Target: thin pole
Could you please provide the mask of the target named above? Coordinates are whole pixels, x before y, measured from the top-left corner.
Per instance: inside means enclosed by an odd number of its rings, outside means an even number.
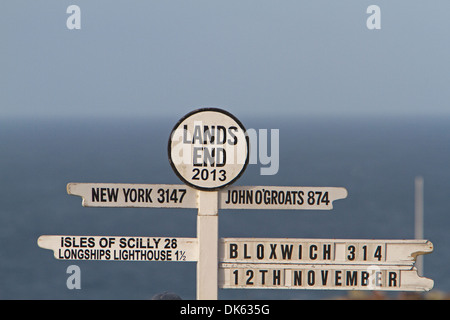
[[[423,177],[417,176],[415,179],[415,239],[420,240],[424,238],[424,182]],[[419,276],[423,275],[423,255],[418,255],[416,261],[416,268],[417,266]]]
[[[197,233],[199,252],[197,266],[197,300],[218,300],[218,191],[198,191],[199,197],[199,202],[197,220]]]

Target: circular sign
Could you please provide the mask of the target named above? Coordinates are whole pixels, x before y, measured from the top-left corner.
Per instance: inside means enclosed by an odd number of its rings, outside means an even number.
[[[228,112],[217,108],[203,108],[191,112],[178,121],[171,133],[168,145],[168,152],[170,164],[178,177],[188,185],[201,190],[215,190],[226,186],[237,180],[244,171],[249,161],[249,140],[244,127],[238,119]]]

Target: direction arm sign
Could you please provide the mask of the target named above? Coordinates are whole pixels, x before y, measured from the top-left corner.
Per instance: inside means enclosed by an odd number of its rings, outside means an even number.
[[[299,289],[348,290],[419,291],[430,291],[434,284],[433,280],[418,276],[416,268],[408,266],[375,266],[353,265],[296,265],[280,264],[276,265],[264,264],[220,264],[219,269],[219,288],[272,289]]]
[[[41,248],[53,250],[55,258],[61,260],[89,260],[118,261],[198,261],[198,242],[196,238],[153,237],[105,236],[82,236],[60,235],[43,235],[38,238],[38,244]]]
[[[317,210],[329,210],[333,208],[333,201],[346,198],[347,196],[347,189],[339,187],[307,187],[285,186],[233,186],[219,191],[219,208],[224,209],[270,209],[283,210],[290,209],[296,210],[300,209]]]
[[[67,194],[81,196],[83,199],[82,205],[86,207],[146,207],[169,208],[197,208],[197,191],[185,185],[159,184],[130,184],[108,183],[69,183],[67,186]]]
[[[68,183],[67,188],[67,194],[81,196],[83,200],[82,205],[86,207],[146,207],[169,208],[198,208],[198,191],[185,185],[161,184],[131,184],[109,183]],[[331,210],[333,206],[333,201],[347,198],[347,189],[338,187],[294,187],[262,186],[234,186],[219,190],[219,209],[244,209],[313,210]]]
[[[327,239],[262,238],[222,238],[219,244],[221,261],[233,263],[290,263],[297,264],[301,263],[314,264],[350,264],[385,265],[413,265],[417,255],[431,253],[434,245],[428,240],[373,240]]]

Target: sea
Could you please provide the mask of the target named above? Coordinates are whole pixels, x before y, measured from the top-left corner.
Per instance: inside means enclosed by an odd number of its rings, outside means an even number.
[[[52,251],[38,247],[37,240],[40,235],[72,235],[196,237],[196,209],[140,208],[83,208],[80,197],[67,194],[66,185],[71,182],[108,183],[182,184],[168,162],[167,145],[171,129],[183,114],[165,117],[117,118],[16,118],[0,119],[0,299],[151,299],[160,293],[171,292],[183,299],[196,299],[196,262],[180,262],[67,261],[54,259]],[[414,239],[414,183],[416,176],[424,177],[424,237],[434,244],[434,252],[424,256],[424,276],[434,280],[433,291],[450,293],[450,117],[317,116],[273,117],[238,116],[247,129],[259,129],[279,130],[279,152],[271,155],[279,160],[279,169],[274,175],[261,175],[261,168],[268,167],[257,157],[257,163],[251,163],[235,185],[345,187],[348,192],[347,198],[335,201],[331,210],[219,210],[219,237],[362,239]],[[262,299],[290,300],[331,299],[344,295],[345,291],[323,290],[219,289],[219,299],[235,300]],[[72,264],[79,267],[80,289],[69,289],[67,284]]]

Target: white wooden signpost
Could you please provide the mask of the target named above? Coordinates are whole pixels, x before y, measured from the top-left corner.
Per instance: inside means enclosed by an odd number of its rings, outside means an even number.
[[[148,261],[197,262],[197,299],[218,299],[218,288],[374,290],[429,291],[433,286],[433,280],[418,276],[414,264],[418,255],[433,252],[433,245],[428,240],[384,240],[257,238],[218,238],[218,209],[324,210],[332,210],[334,201],[347,198],[347,189],[338,187],[255,186],[230,186],[242,175],[249,161],[249,141],[244,127],[238,119],[224,110],[213,108],[197,109],[183,117],[172,130],[168,145],[169,161],[175,173],[186,184],[68,183],[67,194],[82,196],[82,206],[91,207],[197,208],[197,238],[160,237],[44,235],[38,238],[38,245],[43,248],[53,250],[56,260]]]

